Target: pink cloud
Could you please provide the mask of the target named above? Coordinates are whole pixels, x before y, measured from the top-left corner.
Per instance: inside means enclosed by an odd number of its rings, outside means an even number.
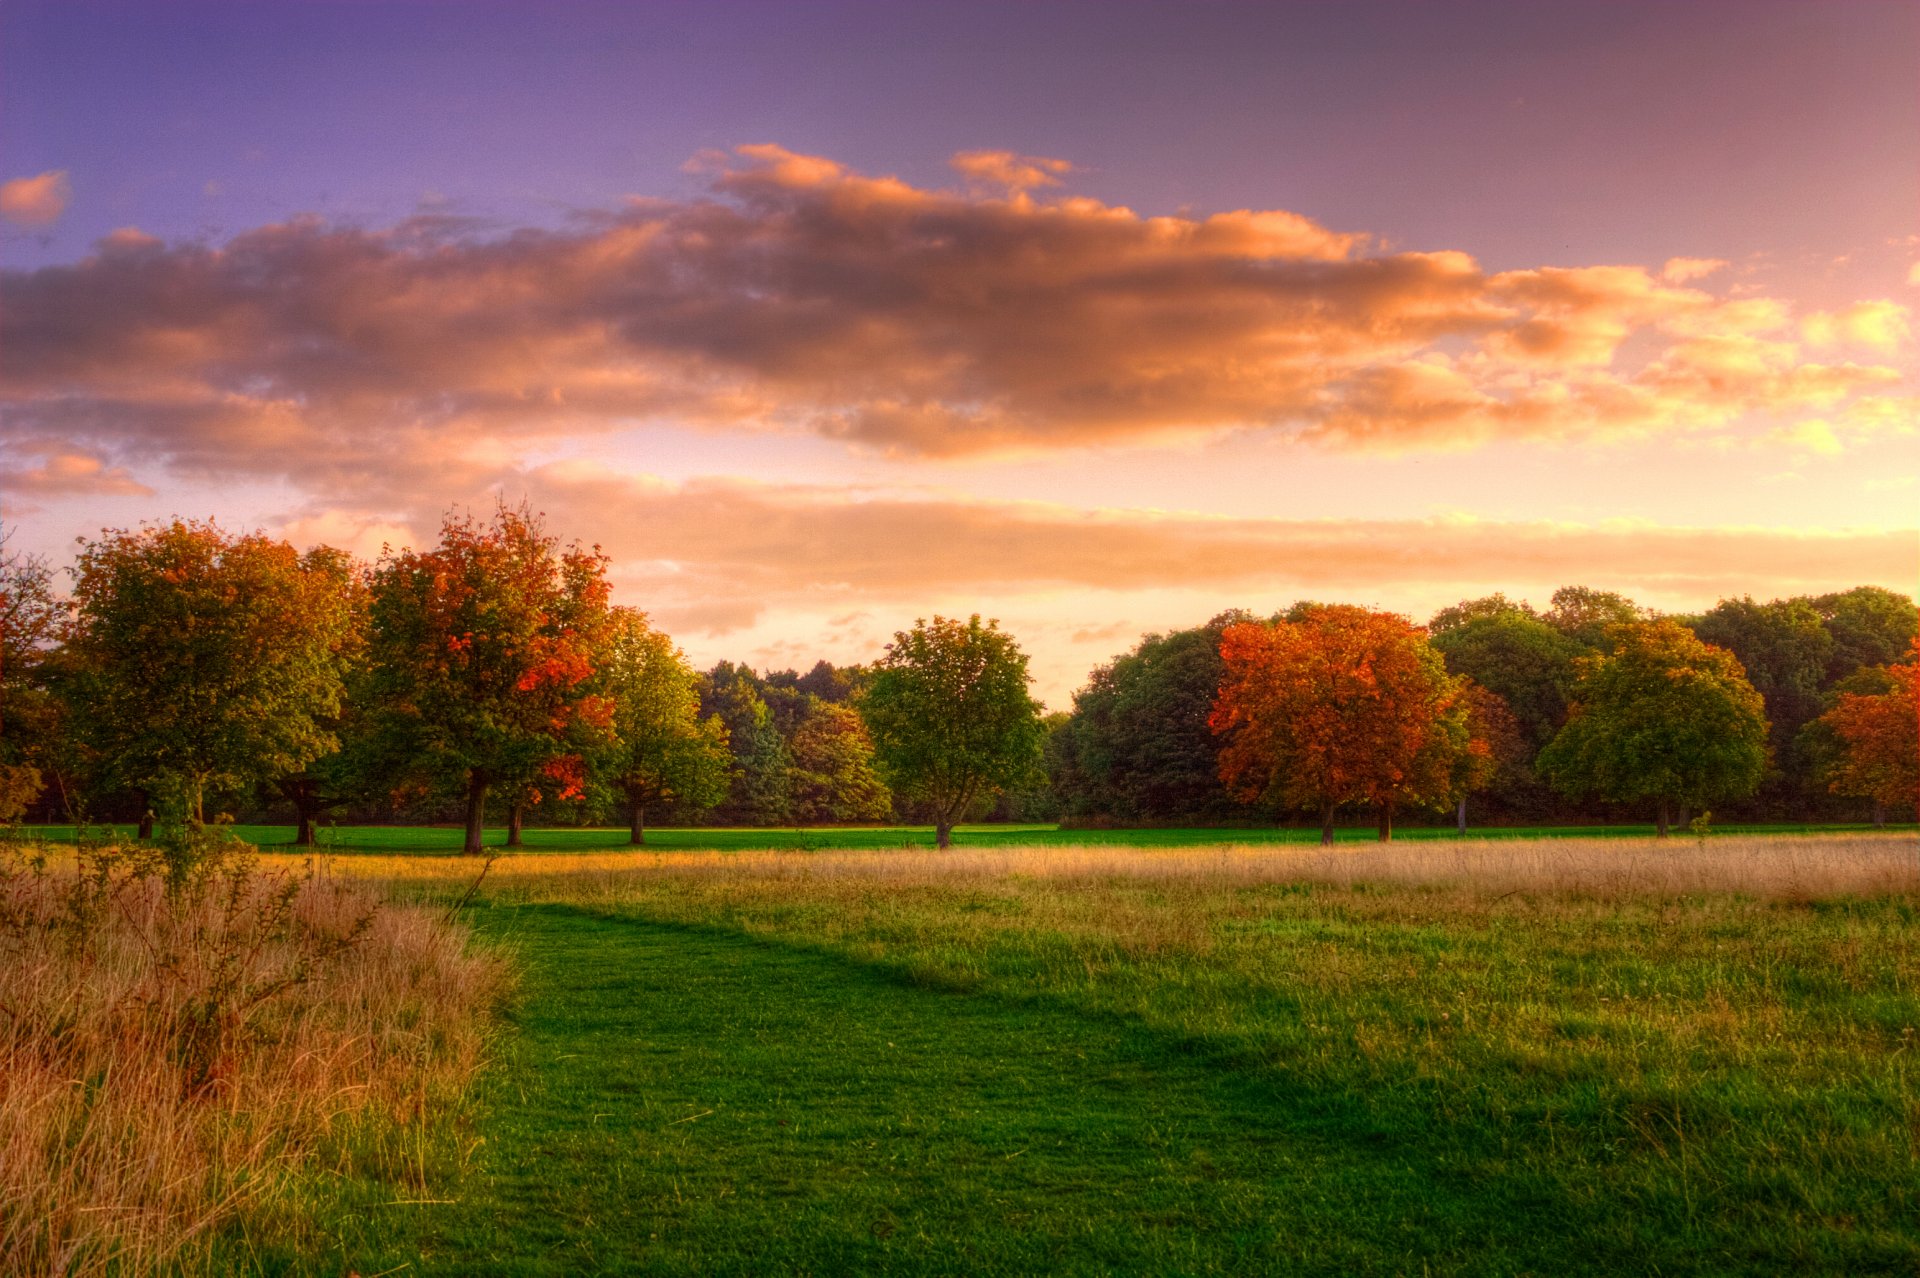
[[[71,184],[66,170],[51,170],[35,176],[12,179],[0,185],[0,216],[18,225],[38,228],[52,225],[63,215],[71,199]]]

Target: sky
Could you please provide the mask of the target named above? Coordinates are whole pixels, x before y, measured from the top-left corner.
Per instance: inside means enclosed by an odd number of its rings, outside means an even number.
[[[1038,696],[1062,709],[1091,669],[1150,633],[1314,597],[1412,614],[1497,590],[1541,604],[1561,584],[1617,589],[1664,611],[1873,583],[1911,592],[1920,578],[1920,76],[1920,4],[939,4],[21,3],[0,1],[0,511],[16,549],[69,561],[77,537],[179,515],[377,554],[431,541],[444,513],[528,500],[559,534],[606,548],[619,601],[643,608],[703,666],[724,656],[769,669],[874,659],[893,631],[932,613],[997,616],[1031,654]]]

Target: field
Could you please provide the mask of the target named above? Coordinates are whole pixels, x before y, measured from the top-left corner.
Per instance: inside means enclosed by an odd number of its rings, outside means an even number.
[[[260,1235],[233,1239],[236,1267],[310,1273],[1910,1273],[1920,1267],[1920,840],[1898,836],[1411,843],[1383,847],[964,847],[945,854],[889,851],[618,854],[556,851],[498,861],[467,911],[478,932],[520,965],[520,994],[472,1112],[437,1137],[446,1157],[426,1194],[347,1176],[321,1234],[293,1250]],[[467,891],[474,862],[371,850],[333,863],[409,896],[442,899]]]

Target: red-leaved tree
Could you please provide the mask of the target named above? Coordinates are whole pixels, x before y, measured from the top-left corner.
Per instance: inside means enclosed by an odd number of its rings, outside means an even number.
[[[1822,717],[1842,743],[1843,753],[1829,776],[1832,792],[1874,800],[1876,807],[1898,807],[1912,802],[1920,812],[1920,641],[1916,641],[1914,658],[1903,664],[1884,667],[1892,686],[1881,695],[1841,694],[1835,706]]]
[[[1483,770],[1465,766],[1488,749],[1472,737],[1465,681],[1449,675],[1423,630],[1399,615],[1343,605],[1305,605],[1273,623],[1244,623],[1227,627],[1220,642],[1225,671],[1209,724],[1225,741],[1220,756],[1221,779],[1238,798],[1313,812],[1320,818],[1323,843],[1332,843],[1334,815],[1343,805],[1370,803],[1378,814],[1380,839],[1390,839],[1392,814],[1400,805],[1445,803]]]
[[[382,744],[378,753],[393,780],[460,788],[466,800],[465,851],[479,852],[488,793],[497,791],[508,800],[510,829],[517,834],[517,807],[542,792],[571,797],[581,790],[584,754],[610,734],[611,704],[592,692],[593,654],[602,647],[610,620],[605,556],[596,548],[560,547],[531,510],[502,506],[485,523],[468,516],[447,516],[435,549],[385,553],[373,576],[370,609],[371,702]]]

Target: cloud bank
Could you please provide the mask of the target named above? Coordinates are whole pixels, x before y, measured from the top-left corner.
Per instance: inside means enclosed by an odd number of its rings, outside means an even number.
[[[636,199],[558,230],[494,231],[442,216],[374,230],[302,220],[258,228],[218,245],[164,244],[129,228],[75,264],[7,272],[0,283],[0,431],[187,475],[281,477],[315,493],[350,491],[372,476],[427,475],[478,447],[519,448],[657,421],[697,428],[808,432],[899,458],[955,458],[1269,431],[1320,447],[1395,452],[1721,429],[1753,419],[1774,432],[1812,415],[1840,430],[1906,381],[1907,309],[1878,299],[1819,316],[1772,298],[1719,296],[1694,285],[1721,268],[1713,259],[1487,272],[1464,251],[1387,251],[1365,233],[1332,230],[1294,212],[1245,210],[1159,218],[1062,192],[1070,164],[999,151],[958,155],[959,189],[925,189],[768,145],[699,158],[705,194],[688,200]]]

